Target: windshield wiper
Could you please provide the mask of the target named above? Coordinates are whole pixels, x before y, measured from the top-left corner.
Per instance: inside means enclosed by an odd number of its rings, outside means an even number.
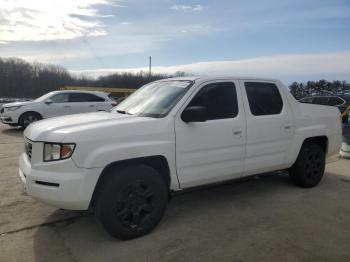
[[[124,110],[117,110],[118,113],[126,115],[124,114],[126,114],[128,113]]]
[[[132,115],[132,114],[124,110],[116,110],[116,112],[123,114],[125,114]]]

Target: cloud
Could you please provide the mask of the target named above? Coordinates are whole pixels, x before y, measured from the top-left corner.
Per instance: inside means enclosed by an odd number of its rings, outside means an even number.
[[[102,17],[95,5],[115,5],[115,1],[111,0],[34,0],[30,1],[26,0],[0,0],[0,42],[35,41],[59,40],[72,39],[85,36],[98,36],[105,35],[104,24],[98,19]]]
[[[173,5],[171,8],[172,10],[184,12],[199,12],[204,10],[204,7],[202,5],[196,4],[198,5]]]
[[[296,80],[300,81],[324,78],[327,79],[333,79],[350,80],[350,52],[346,52],[315,54],[285,55],[268,56],[246,59],[230,61],[223,61],[201,62],[176,66],[160,67],[153,67],[152,71],[156,73],[173,73],[180,71],[196,75],[214,75],[249,76],[272,77],[281,79],[288,82]],[[87,70],[77,70],[71,72],[86,74],[94,77],[119,72],[134,72],[147,71],[147,68],[130,68],[128,69],[109,69]]]
[[[218,30],[209,24],[198,24],[180,21],[178,23],[166,21],[157,17],[143,22],[126,20],[116,21],[113,25],[108,27],[108,36],[100,38],[91,37],[87,38],[83,37],[67,41],[54,41],[50,42],[44,41],[30,42],[15,42],[11,44],[0,44],[0,57],[16,57],[24,59],[31,62],[35,61],[38,62],[77,66],[88,67],[92,63],[99,67],[103,67],[104,61],[111,60],[117,61],[115,57],[120,56],[124,57],[129,56],[134,56],[138,54],[143,57],[147,57],[151,54],[155,54],[162,48],[169,46],[174,41],[191,37],[202,37]]]

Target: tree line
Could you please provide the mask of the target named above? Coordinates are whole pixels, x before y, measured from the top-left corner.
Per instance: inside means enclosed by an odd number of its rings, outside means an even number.
[[[80,75],[73,75],[66,69],[61,66],[37,63],[30,63],[21,59],[13,58],[0,58],[0,97],[34,98],[54,90],[58,90],[65,86],[81,86],[85,87],[89,86],[98,87],[111,87],[134,88],[138,88],[149,82],[174,76],[183,76],[184,72],[178,72],[174,75],[158,74],[152,74],[151,77],[148,73],[140,72],[135,74],[131,73],[117,73],[106,76],[102,76],[96,79]]]
[[[65,86],[78,86],[109,87],[138,88],[147,83],[157,80],[175,76],[186,76],[185,72],[178,72],[172,75],[162,74],[154,74],[150,75],[144,72],[135,73],[117,73],[105,76],[101,76],[95,79],[84,76],[71,74],[68,70],[60,66],[54,65],[27,62],[21,59],[13,58],[0,58],[0,97],[34,98],[54,90],[58,90]],[[334,81],[330,82],[325,80],[320,81],[294,82],[289,86],[291,93],[298,99],[306,96],[331,94],[350,93],[350,83],[343,81]]]
[[[307,81],[306,83],[300,82],[293,82],[289,87],[290,90],[293,95],[297,100],[306,96],[321,95],[340,94],[349,93],[350,95],[350,83],[343,81],[336,80],[334,81],[321,80],[317,81]]]

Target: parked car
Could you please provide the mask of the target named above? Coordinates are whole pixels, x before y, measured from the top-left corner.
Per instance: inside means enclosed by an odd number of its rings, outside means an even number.
[[[343,127],[343,142],[340,151],[340,155],[345,158],[350,159],[350,124],[344,124]]]
[[[346,94],[342,95],[337,95],[317,96],[313,96],[305,97],[299,100],[299,102],[303,103],[307,103],[323,105],[334,106],[338,108],[341,113],[343,113],[350,105],[350,95],[344,95]],[[343,118],[343,122],[347,124],[349,116],[347,115],[346,114]]]
[[[0,111],[0,120],[5,124],[12,126],[20,126],[25,128],[30,124],[36,121],[43,119],[65,115],[82,113],[100,111],[109,111],[117,104],[107,94],[102,92],[74,91],[55,91],[44,95],[32,101],[8,103],[1,106]]]
[[[120,239],[130,239],[149,233],[162,218],[171,192],[239,178],[265,172],[288,170],[292,181],[300,187],[313,187],[319,183],[324,173],[326,157],[339,152],[342,136],[339,112],[335,107],[298,103],[283,84],[278,80],[254,78],[217,78],[191,77],[170,79],[153,82],[136,91],[111,111],[68,116],[40,121],[29,126],[25,131],[25,152],[20,156],[19,175],[27,193],[37,199],[60,208],[76,210],[85,210],[91,208],[106,230],[113,236]]]

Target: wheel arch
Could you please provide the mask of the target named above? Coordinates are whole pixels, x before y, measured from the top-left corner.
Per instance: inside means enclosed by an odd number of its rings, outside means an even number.
[[[40,112],[35,111],[31,110],[33,111],[26,111],[21,114],[18,118],[18,124],[20,125],[21,120],[24,115],[32,113],[32,114],[36,114],[40,116],[42,120],[43,118],[42,114],[38,113]]]
[[[114,169],[126,167],[132,165],[138,164],[142,164],[154,168],[161,175],[170,191],[171,179],[170,170],[169,165],[167,160],[164,156],[160,155],[153,155],[155,156],[150,156],[130,159],[113,162],[109,164],[104,168],[99,177],[94,190],[89,206],[90,208],[94,206],[99,195],[102,189],[104,184],[108,179],[112,175],[110,171]]]
[[[296,150],[294,152],[292,160],[290,163],[290,167],[292,167],[297,160],[298,157],[303,147],[304,146],[309,143],[313,143],[319,145],[323,150],[325,154],[326,155],[327,155],[328,147],[328,137],[325,135],[319,135],[321,136],[307,137],[300,141],[298,146],[296,146]]]
[[[305,139],[304,140],[302,144],[302,146],[303,146],[308,143],[313,143],[319,145],[323,150],[326,156],[328,149],[328,137],[324,135],[325,136],[321,136],[309,137]]]

